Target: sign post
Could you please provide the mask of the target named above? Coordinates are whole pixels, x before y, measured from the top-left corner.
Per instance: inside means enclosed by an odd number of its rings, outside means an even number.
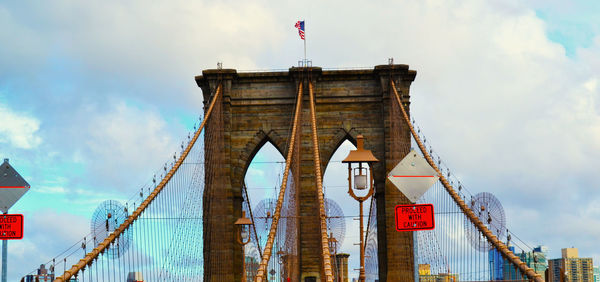
[[[30,189],[30,186],[9,163],[9,159],[4,159],[4,162],[0,166],[0,211],[3,213],[0,216],[0,238],[2,241],[2,282],[7,282],[7,240],[12,239],[22,239],[23,235],[23,216],[18,214],[8,214],[8,210]]]
[[[437,171],[419,154],[415,150],[411,150],[389,173],[387,178],[412,204],[416,203],[425,193],[439,178]],[[406,231],[430,230],[435,228],[433,206],[434,205],[428,204],[426,205],[398,205],[395,212],[396,222],[396,230],[401,232]],[[413,236],[413,250],[416,256],[418,247],[417,236]],[[415,281],[418,281],[418,270],[415,263]]]

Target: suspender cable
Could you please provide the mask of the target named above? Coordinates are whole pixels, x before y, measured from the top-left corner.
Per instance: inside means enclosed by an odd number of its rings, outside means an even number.
[[[171,179],[175,173],[179,168],[191,150],[201,133],[213,109],[215,102],[222,91],[222,86],[220,83],[215,92],[215,94],[207,111],[204,119],[199,129],[195,133],[193,138],[188,145],[175,164],[154,190],[130,216],[111,234],[102,242],[69,270],[66,270],[62,276],[57,277],[55,281],[61,282],[68,281],[74,274],[78,272],[89,263],[99,256],[99,254],[105,251],[110,244],[134,222],[162,190]]]
[[[316,180],[317,188],[317,192],[319,203],[320,222],[322,250],[324,273],[326,281],[333,281],[333,273],[331,267],[331,257],[329,249],[329,241],[327,232],[326,217],[324,206],[321,166],[316,122],[315,101],[312,82],[309,82],[310,109],[311,117],[311,121],[314,162]],[[364,234],[360,234],[361,238]]]
[[[276,207],[268,237],[259,267],[255,279],[256,282],[261,282],[265,280],[267,266],[270,259],[273,246],[275,239],[278,223],[280,218],[282,205],[283,203],[287,185],[290,167],[291,167],[292,155],[294,151],[295,139],[297,132],[297,126],[300,118],[302,101],[302,82],[299,82],[297,100],[293,123],[286,161],[284,173]]]
[[[473,211],[469,208],[455,191],[428,153],[411,123],[407,113],[401,101],[393,80],[390,79],[391,86],[397,102],[400,107],[403,116],[415,140],[428,163],[434,168],[440,177],[441,182],[454,201],[460,208],[465,215],[496,249],[500,251],[509,261],[511,263],[521,271],[530,279],[537,282],[542,282],[543,280],[540,275],[530,268],[513,253],[509,251],[507,246],[499,240],[492,233],[478,218]]]

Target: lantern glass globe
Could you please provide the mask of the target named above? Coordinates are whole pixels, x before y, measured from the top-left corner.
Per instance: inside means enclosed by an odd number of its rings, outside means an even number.
[[[367,175],[360,174],[354,176],[355,188],[358,190],[363,190],[367,188]]]

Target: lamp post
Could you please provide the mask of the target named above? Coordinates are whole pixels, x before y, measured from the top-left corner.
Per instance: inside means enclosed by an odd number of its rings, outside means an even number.
[[[242,245],[243,257],[243,264],[242,281],[245,282],[247,281],[246,277],[245,260],[245,250],[244,248],[246,244],[250,241],[250,233],[249,226],[253,224],[252,220],[246,217],[245,211],[242,211],[242,217],[240,218],[234,223],[237,227],[239,229],[237,233],[237,239],[238,243]]]
[[[378,159],[374,157],[371,151],[364,149],[364,137],[361,135],[357,135],[357,150],[352,150],[342,162],[344,163],[348,163],[348,179],[349,187],[348,192],[350,196],[359,202],[360,218],[360,264],[359,281],[364,282],[366,278],[364,263],[365,259],[364,252],[363,223],[363,202],[367,200],[374,192],[374,185],[373,174],[369,166],[378,161]],[[366,194],[363,196],[357,196],[354,190],[360,191],[363,194],[366,189]],[[359,166],[354,168],[353,169],[352,164],[356,164]],[[367,163],[367,167],[363,167],[363,163]]]

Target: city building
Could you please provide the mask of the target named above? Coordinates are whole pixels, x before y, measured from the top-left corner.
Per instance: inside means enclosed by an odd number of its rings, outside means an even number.
[[[503,264],[502,271],[502,279],[499,280],[518,280],[522,279],[522,276],[515,266],[507,260],[506,259],[502,259],[502,266]],[[510,245],[509,250],[517,255],[515,251],[515,247]]]
[[[438,273],[440,274],[420,275],[419,278],[419,282],[458,282],[459,280],[459,276],[458,274],[446,273]]]
[[[419,263],[418,268],[419,275],[431,275],[431,273],[430,268],[431,268],[429,264],[420,264]]]
[[[457,274],[447,273],[431,274],[431,266],[428,264],[419,264],[418,266],[419,278],[419,282],[452,282],[459,281],[458,277],[460,276]]]
[[[502,256],[500,252],[496,248],[492,248],[488,253],[488,257],[490,266],[490,280],[497,281],[505,280],[505,276],[510,277],[516,275],[513,268],[509,264]],[[514,246],[509,246],[508,249],[514,253]]]
[[[41,264],[39,269],[37,270],[37,274],[35,275],[28,275],[22,278],[21,281],[26,282],[34,282],[41,281],[39,282],[46,281],[53,281],[55,277],[54,273],[49,273],[48,269],[46,269],[44,264]]]
[[[593,263],[592,258],[579,258],[577,248],[565,248],[561,250],[562,258],[548,260],[548,277],[547,281],[552,282],[572,281],[589,282],[594,281]]]
[[[523,279],[521,274],[510,262],[503,258],[499,251],[494,248],[489,251],[488,255],[490,266],[490,280],[494,281],[513,280]],[[545,279],[545,272],[547,268],[547,255],[548,249],[544,246],[539,246],[534,248],[531,252],[522,252],[516,255],[529,267],[542,276],[542,279]],[[509,250],[515,254],[515,250],[514,246],[509,246]]]
[[[545,272],[548,267],[547,256],[548,249],[544,246],[538,246],[533,249],[532,252],[522,252],[519,256],[520,259],[527,264],[527,266],[533,269],[537,273],[541,275],[541,278],[545,280]]]
[[[600,282],[600,267],[598,266],[593,266],[593,274],[594,282]]]
[[[500,253],[496,248],[492,248],[488,253],[488,257],[490,266],[490,280],[504,280],[503,275],[504,261]],[[510,246],[508,250],[514,251],[514,247]]]
[[[141,272],[129,272],[127,278],[127,282],[143,282],[143,277]]]

